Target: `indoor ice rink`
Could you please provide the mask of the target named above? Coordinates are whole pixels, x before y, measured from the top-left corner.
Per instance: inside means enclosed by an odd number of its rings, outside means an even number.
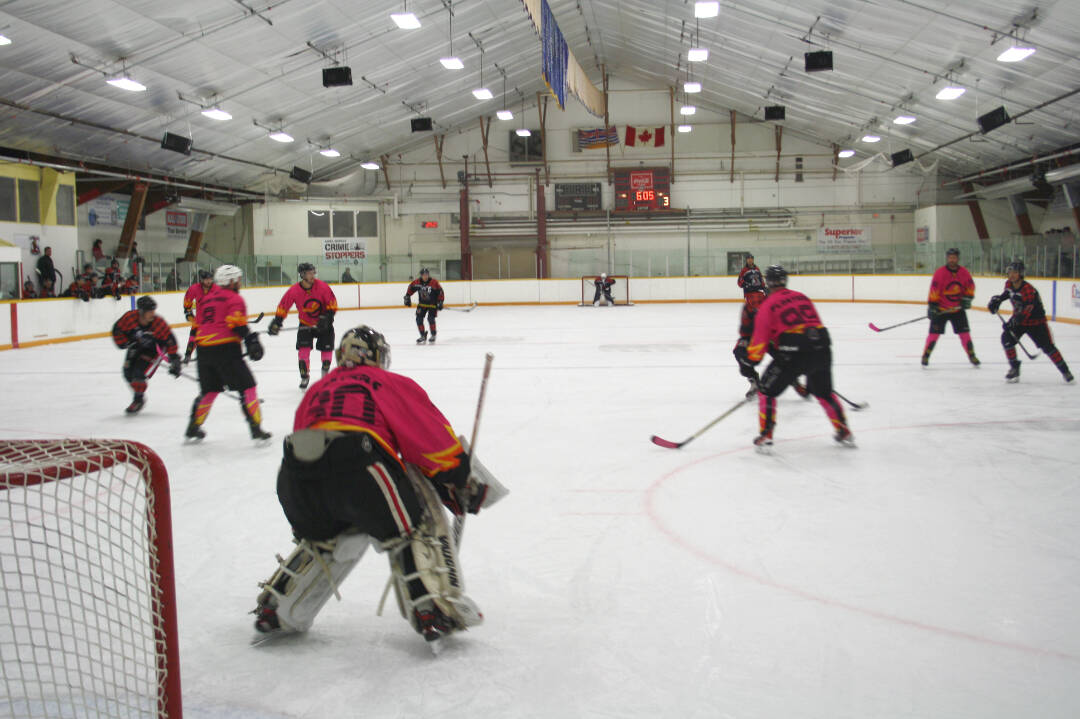
[[[121,353],[105,338],[0,353],[8,415],[4,437],[123,437],[146,442],[165,460],[172,488],[184,710],[192,717],[472,716],[767,717],[1067,717],[1080,702],[1077,558],[1079,387],[1066,385],[1045,358],[1024,362],[1021,383],[1005,384],[999,321],[985,312],[970,312],[981,368],[973,369],[952,334],[943,337],[928,369],[919,367],[926,322],[878,334],[867,328],[908,320],[923,308],[912,305],[821,303],[818,308],[834,339],[834,382],[844,396],[869,408],[847,413],[859,447],[840,448],[820,407],[788,391],[780,399],[774,452],[764,457],[750,447],[757,430],[756,406],[745,406],[678,451],[653,445],[653,433],[680,442],[740,400],[746,388],[731,355],[739,304],[636,305],[632,307],[487,307],[441,315],[439,344],[416,346],[410,310],[347,311],[336,326],[364,322],[384,332],[393,346],[393,369],[417,380],[462,435],[471,433],[485,352],[495,355],[477,442],[477,455],[512,492],[505,500],[467,520],[460,556],[467,592],[485,612],[484,625],[450,638],[436,658],[390,604],[380,618],[375,611],[389,572],[386,557],[369,551],[307,634],[252,648],[254,599],[291,537],[274,492],[280,449],[300,396],[291,334],[264,338],[267,356],[254,366],[271,446],[254,445],[236,402],[219,397],[197,445],[181,438],[197,384],[160,373],[153,378],[142,414],[124,416],[130,394],[120,375]],[[1080,364],[1080,326],[1057,324],[1055,339],[1065,358]]]

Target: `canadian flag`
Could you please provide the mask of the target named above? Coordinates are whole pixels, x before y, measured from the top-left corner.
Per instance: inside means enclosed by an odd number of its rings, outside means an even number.
[[[662,147],[665,143],[665,130],[664,126],[652,128],[637,128],[627,125],[625,135],[625,145],[631,147]]]

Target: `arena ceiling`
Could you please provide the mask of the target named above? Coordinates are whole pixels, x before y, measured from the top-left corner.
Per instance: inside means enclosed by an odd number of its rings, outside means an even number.
[[[451,37],[448,0],[9,0],[0,4],[0,33],[12,41],[0,47],[0,146],[234,188],[262,189],[268,177],[286,175],[294,165],[314,169],[315,182],[358,176],[359,163],[431,141],[410,131],[409,119],[421,114],[433,118],[436,133],[462,128],[502,107],[504,74],[510,110],[520,114],[522,96],[534,121],[536,93],[545,87],[539,76],[539,41],[520,0],[455,0]],[[680,87],[687,78],[686,50],[695,45],[710,49],[709,61],[690,65],[693,78],[703,85],[693,104],[723,115],[733,109],[743,121],[762,120],[765,105],[784,105],[785,131],[857,151],[840,166],[858,163],[877,153],[911,149],[918,162],[955,177],[1052,152],[1080,142],[1080,16],[1073,1],[1022,4],[997,0],[721,0],[717,17],[696,19],[693,0],[550,0],[551,7],[571,51],[597,86],[604,66],[611,77],[646,87]],[[352,68],[352,87],[323,88],[320,70],[339,62]],[[1015,120],[983,136],[978,132],[977,117],[1002,105]],[[803,53],[820,49],[833,52],[833,71],[805,73]],[[191,156],[163,150],[158,146],[164,131],[193,137]],[[125,71],[148,89],[131,93],[106,84],[105,79]],[[1022,62],[1002,63],[996,58],[1013,44],[1037,49]],[[399,30],[389,16],[404,9],[416,14],[423,27]],[[478,84],[483,49],[484,82],[496,98],[481,104],[470,93]],[[451,51],[466,63],[463,71],[444,71],[438,59]],[[952,102],[934,98],[947,83],[967,90]],[[220,122],[201,115],[212,104],[233,115]],[[278,128],[296,139],[286,144],[267,139]],[[316,153],[329,146],[343,153],[330,159]],[[909,125],[893,124],[901,113],[917,118]],[[859,140],[868,133],[883,138],[874,145]],[[632,119],[611,117],[613,125]]]

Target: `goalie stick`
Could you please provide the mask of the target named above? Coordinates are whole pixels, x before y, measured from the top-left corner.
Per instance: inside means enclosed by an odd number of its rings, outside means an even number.
[[[1019,347],[1030,360],[1036,359],[1039,355],[1039,353],[1034,354],[1030,353],[1011,329],[1006,321],[1002,318],[1000,314],[995,313],[1001,322],[1004,329],[1016,342]]]
[[[469,455],[470,463],[475,453],[475,449],[482,410],[486,392],[487,383],[489,378],[494,357],[493,353],[489,352],[485,354],[485,361],[474,422],[469,449]],[[452,530],[455,548],[460,549],[465,523],[466,512],[454,517]]]
[[[656,435],[651,436],[651,441],[655,444],[661,447],[675,449],[679,449],[687,444],[739,409],[742,405],[748,404],[753,398],[744,398],[689,437],[681,442],[676,443],[662,438]]]

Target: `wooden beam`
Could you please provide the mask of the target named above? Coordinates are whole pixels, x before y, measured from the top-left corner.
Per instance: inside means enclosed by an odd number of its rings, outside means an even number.
[[[391,184],[389,178],[388,172],[389,156],[384,154],[380,157],[382,169],[384,174],[384,178],[387,190],[391,189]]]
[[[493,187],[492,177],[488,151],[489,138],[491,122],[491,118],[480,117],[480,125],[485,163],[488,179],[489,188]],[[485,125],[485,118],[486,120],[486,128]]]
[[[114,182],[105,182],[99,183],[97,187],[78,194],[77,199],[77,205],[82,205],[102,195],[118,191],[126,188],[131,185],[131,180],[123,180]]]
[[[537,107],[540,124],[542,151],[542,160],[545,173],[545,184],[550,183],[550,169],[548,165],[547,154],[546,129],[546,117],[549,95],[545,93],[537,92]]]
[[[139,221],[142,215],[149,186],[148,184],[136,182],[133,188],[130,202],[118,246],[117,253],[120,257],[125,258],[129,257],[134,243]]]
[[[209,218],[208,213],[197,212],[192,214],[189,238],[184,257],[184,261],[192,262],[197,260]]]
[[[779,182],[779,177],[782,144],[782,139],[783,127],[778,124],[775,128],[776,158],[776,167],[774,179],[774,182]]]
[[[446,189],[447,185],[444,173],[444,169],[442,161],[443,147],[445,139],[445,134],[443,135],[433,135],[433,139],[435,144],[438,164],[443,189]]]
[[[608,92],[609,80],[606,71],[606,65],[601,66],[603,81],[603,88],[605,108],[604,109],[604,126],[605,138],[609,127],[610,122],[609,117],[609,101]],[[610,186],[613,181],[613,176],[611,166],[610,145],[605,142],[606,170],[607,182]]]
[[[731,148],[730,173],[729,182],[733,184],[734,178],[735,152],[736,142],[736,110],[730,110],[730,132]]]

